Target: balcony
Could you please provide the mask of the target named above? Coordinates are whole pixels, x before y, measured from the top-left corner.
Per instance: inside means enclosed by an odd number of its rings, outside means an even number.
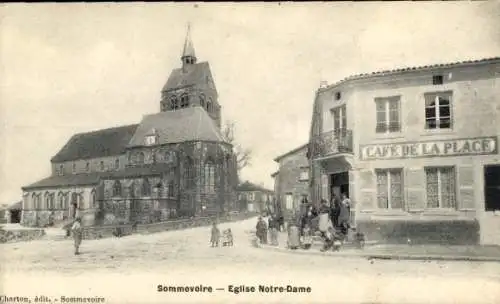
[[[338,154],[346,153],[353,154],[353,147],[352,130],[344,129],[337,129],[335,130],[323,133],[321,135],[313,137],[311,140],[311,145],[310,156],[312,159],[330,156]]]

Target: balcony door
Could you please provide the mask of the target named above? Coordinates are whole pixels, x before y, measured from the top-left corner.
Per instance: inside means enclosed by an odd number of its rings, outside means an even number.
[[[347,126],[347,122],[346,107],[345,105],[337,107],[331,110],[333,119],[333,125],[334,133],[337,134],[341,133],[341,130],[345,130]]]

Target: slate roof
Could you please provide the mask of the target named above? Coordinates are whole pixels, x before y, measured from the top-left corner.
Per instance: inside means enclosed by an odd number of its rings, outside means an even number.
[[[237,186],[236,190],[241,192],[252,191],[259,191],[267,193],[273,193],[273,191],[265,188],[261,186],[254,184],[248,181],[245,181],[245,182]]]
[[[68,186],[78,186],[97,185],[101,179],[107,179],[128,178],[146,176],[158,175],[169,170],[171,165],[162,163],[162,164],[147,165],[139,167],[128,167],[120,171],[96,172],[78,174],[56,175],[48,177],[22,188],[23,190],[39,188],[44,188]]]
[[[333,87],[345,82],[349,81],[354,80],[364,79],[373,77],[386,76],[403,72],[432,70],[440,68],[447,68],[472,65],[487,63],[500,63],[500,57],[493,57],[491,58],[487,58],[476,60],[472,60],[449,63],[429,65],[403,68],[389,70],[385,70],[368,73],[364,73],[350,76],[343,79],[333,84],[327,86],[325,89]]]
[[[196,57],[194,48],[190,33],[190,25],[188,25],[188,28],[184,45],[182,57]]]
[[[207,82],[207,77],[211,77],[210,67],[208,62],[201,62],[199,63],[186,65],[185,69],[181,68],[174,69],[171,73],[167,81],[162,90],[162,91],[166,91],[174,89],[177,89],[181,87],[190,86],[198,84],[202,84]]]
[[[71,138],[66,144],[51,160],[53,162],[60,162],[77,160],[119,155],[125,152],[125,148],[135,132],[139,124],[135,124],[133,125],[129,125],[99,130],[90,132],[75,134]]]
[[[146,136],[154,128],[158,137],[158,144],[164,144],[179,143],[189,141],[202,141],[227,142],[224,138],[220,130],[212,119],[205,110],[200,107],[190,107],[173,111],[161,112],[144,116],[134,135],[129,142],[128,147],[144,146]]]

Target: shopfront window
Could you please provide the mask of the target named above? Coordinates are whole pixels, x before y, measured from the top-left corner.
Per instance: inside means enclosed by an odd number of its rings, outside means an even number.
[[[403,169],[384,169],[382,170],[376,170],[377,182],[377,204],[378,208],[383,209],[402,209],[404,204],[403,203]]]

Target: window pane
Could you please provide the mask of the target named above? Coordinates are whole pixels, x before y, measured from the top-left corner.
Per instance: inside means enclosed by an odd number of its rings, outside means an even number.
[[[399,132],[400,130],[400,126],[399,122],[393,122],[389,123],[389,131],[392,132]]]
[[[431,129],[435,129],[437,125],[437,124],[435,119],[430,119],[426,120],[426,128]]]
[[[439,98],[439,106],[449,106],[450,104],[450,102],[449,97],[445,96],[441,96],[437,98]]]
[[[385,100],[378,100],[380,101],[376,101],[376,111],[381,111],[385,112],[386,109],[385,104]]]
[[[450,128],[451,128],[451,123],[450,119],[443,119],[441,120],[440,120],[439,124],[439,128],[443,129]]]
[[[378,123],[376,128],[376,132],[379,133],[385,133],[387,130],[387,124],[385,123]]]
[[[399,113],[396,109],[396,111],[391,110],[389,113],[389,121],[392,122],[399,122]]]
[[[376,116],[377,120],[377,123],[384,123],[385,125],[386,121],[386,112],[377,112]]]
[[[399,98],[394,98],[389,101],[389,110],[392,111],[399,111]]]
[[[439,116],[442,117],[450,117],[450,108],[447,104],[446,106],[441,105],[439,108]]]
[[[430,107],[432,108],[427,108],[425,109],[425,113],[426,119],[428,119],[435,118],[436,116],[436,108],[434,107]]]
[[[425,95],[425,106],[428,107],[434,107],[436,103],[436,96],[434,95]]]

